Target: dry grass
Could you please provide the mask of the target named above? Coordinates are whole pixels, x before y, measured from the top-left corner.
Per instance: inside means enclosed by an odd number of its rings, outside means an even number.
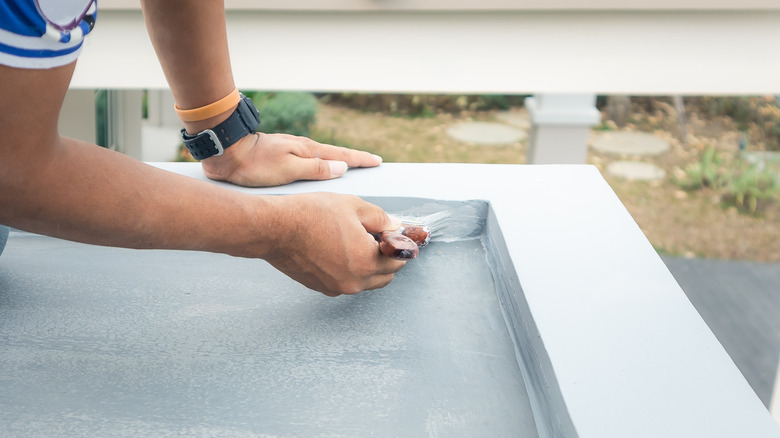
[[[367,113],[345,108],[324,105],[320,105],[313,137],[320,141],[366,150],[379,155],[387,162],[454,162],[477,163],[523,163],[525,156],[525,142],[498,147],[488,147],[464,144],[453,139],[446,132],[448,127],[458,122],[469,120],[488,121],[494,119],[490,113],[477,113],[456,117],[450,114],[440,114],[430,117],[413,118],[388,116],[378,113]]]
[[[689,257],[780,262],[780,205],[772,205],[756,216],[739,213],[735,207],[725,206],[713,191],[685,192],[671,180],[689,164],[698,161],[703,150],[709,146],[716,148],[728,157],[735,157],[739,134],[734,123],[727,119],[703,120],[694,113],[688,113],[689,134],[684,145],[680,140],[679,129],[673,108],[660,102],[651,112],[635,106],[632,121],[625,129],[650,132],[671,142],[671,150],[656,157],[629,157],[589,151],[589,162],[597,166],[650,241],[659,251]],[[388,162],[430,162],[525,163],[527,141],[500,146],[468,145],[452,139],[447,133],[447,128],[461,121],[495,121],[495,113],[464,113],[460,115],[440,114],[425,118],[394,117],[376,113],[366,113],[336,106],[320,105],[313,137],[321,141],[365,150],[381,155]],[[604,170],[611,161],[627,159],[650,162],[666,170],[666,179],[654,182],[629,181],[607,174]]]

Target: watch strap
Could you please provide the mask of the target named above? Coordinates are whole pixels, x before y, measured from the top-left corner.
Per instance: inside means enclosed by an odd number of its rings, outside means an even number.
[[[247,135],[255,133],[260,122],[259,114],[251,99],[242,94],[236,110],[224,121],[213,128],[205,130],[195,135],[188,134],[185,129],[181,129],[181,139],[195,160],[202,160],[214,156],[222,155],[225,149]]]

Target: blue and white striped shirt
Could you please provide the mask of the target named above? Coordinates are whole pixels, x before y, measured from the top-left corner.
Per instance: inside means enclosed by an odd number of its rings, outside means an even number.
[[[75,60],[80,53],[85,35],[93,29],[97,13],[96,6],[97,0],[0,0],[0,64],[21,68],[50,68],[65,65]]]

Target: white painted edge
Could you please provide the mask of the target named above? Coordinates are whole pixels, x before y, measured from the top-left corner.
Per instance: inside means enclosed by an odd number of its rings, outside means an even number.
[[[770,403],[770,412],[772,416],[779,425],[780,423],[780,357],[778,360],[778,368],[775,379],[774,388],[772,396]]]

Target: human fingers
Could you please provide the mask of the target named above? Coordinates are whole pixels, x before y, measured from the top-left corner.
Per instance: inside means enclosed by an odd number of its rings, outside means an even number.
[[[338,294],[353,294],[362,291],[386,286],[393,279],[393,275],[404,266],[404,262],[384,256],[380,253],[379,244],[367,230],[364,222],[372,229],[394,228],[396,224],[381,208],[354,196],[317,193],[277,198],[273,201],[288,204],[281,211],[297,211],[299,214],[286,214],[282,217],[291,223],[284,227],[294,234],[285,239],[283,245],[265,257],[275,267],[310,288],[331,296]]]
[[[356,211],[358,218],[365,229],[370,233],[380,233],[384,231],[393,231],[399,229],[401,225],[401,220],[394,216],[388,214],[380,207],[356,197]]]
[[[292,180],[323,180],[337,178],[343,175],[348,169],[348,165],[345,161],[327,160],[316,158],[305,158],[295,157],[296,161],[294,165],[290,167],[290,173],[289,178]]]
[[[382,157],[363,151],[323,144],[304,137],[293,137],[294,140],[302,143],[303,148],[292,148],[293,154],[302,159],[297,162],[294,170],[296,179],[322,180],[340,177],[351,167],[376,167],[382,163]]]
[[[382,163],[382,157],[365,151],[319,143],[311,139],[307,144],[309,151],[308,157],[314,157],[329,161],[339,161],[344,162],[350,167],[376,167]]]
[[[391,283],[394,278],[394,274],[386,274],[384,275],[378,275],[372,278],[372,280],[365,290],[371,290],[380,289],[385,287]]]
[[[380,253],[379,257],[382,259],[377,265],[376,274],[374,274],[379,276],[389,274],[391,275],[396,273],[402,269],[408,261],[388,257]]]

